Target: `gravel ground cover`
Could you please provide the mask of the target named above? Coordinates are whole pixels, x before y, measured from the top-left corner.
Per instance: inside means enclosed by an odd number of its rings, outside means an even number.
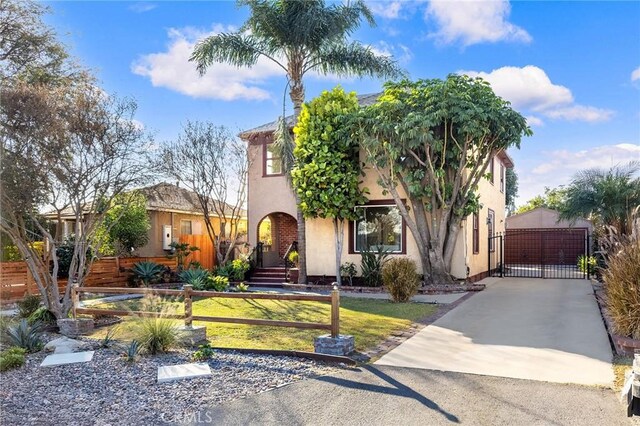
[[[183,350],[161,355],[141,357],[137,362],[129,363],[122,358],[118,349],[96,349],[92,362],[51,367],[39,367],[46,354],[42,352],[28,356],[27,363],[21,368],[0,374],[1,424],[6,425],[120,425],[176,423],[205,407],[248,396],[304,379],[338,371],[337,367],[305,359],[279,356],[243,354],[227,351],[217,351],[208,362],[212,371],[212,377],[191,379],[161,384],[156,383],[158,367],[192,362],[191,351]]]

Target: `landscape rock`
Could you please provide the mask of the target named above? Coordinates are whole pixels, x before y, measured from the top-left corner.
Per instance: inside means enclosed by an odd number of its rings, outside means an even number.
[[[64,336],[62,337],[52,340],[45,345],[44,350],[48,352],[53,352],[56,354],[70,353],[84,350],[87,346],[87,344],[83,342]]]

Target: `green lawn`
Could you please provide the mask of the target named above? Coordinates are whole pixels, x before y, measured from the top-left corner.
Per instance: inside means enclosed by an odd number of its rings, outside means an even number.
[[[356,350],[361,351],[373,348],[393,332],[409,327],[411,323],[434,313],[438,308],[434,305],[415,303],[397,304],[382,300],[344,297],[341,300],[340,317],[340,333],[355,335]],[[193,300],[193,315],[231,317],[258,318],[279,320],[329,323],[330,315],[330,304],[315,302],[208,298]],[[313,351],[313,337],[326,332],[323,330],[303,330],[286,327],[256,326],[203,322],[193,322],[207,327],[207,334],[212,345],[220,347],[296,350]],[[136,300],[91,306],[93,308],[138,310],[141,302]],[[126,322],[118,326],[118,339],[127,340],[131,338],[132,317],[126,317]],[[182,302],[170,304],[177,313],[184,312]],[[96,331],[93,336],[100,337],[107,331],[103,328]]]

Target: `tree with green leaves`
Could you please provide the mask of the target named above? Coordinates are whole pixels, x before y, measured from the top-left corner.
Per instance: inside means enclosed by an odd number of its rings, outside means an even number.
[[[554,188],[545,187],[544,191],[544,195],[538,195],[529,200],[523,205],[518,208],[515,212],[517,214],[525,213],[534,209],[541,207],[543,207],[561,212],[564,208],[567,194],[566,189],[562,187]]]
[[[294,151],[296,165],[291,172],[294,186],[300,201],[300,206],[305,218],[314,218],[333,219],[335,242],[336,276],[338,284],[342,284],[340,269],[342,253],[345,221],[357,219],[356,206],[366,202],[366,188],[360,188],[361,173],[358,154],[359,148],[357,141],[351,137],[345,124],[346,115],[357,111],[359,107],[356,93],[347,94],[339,87],[330,91],[325,91],[318,97],[303,106],[299,121],[294,130],[296,137],[296,147]]]
[[[626,164],[614,166],[607,170],[594,168],[581,171],[576,174],[565,191],[565,198],[561,212],[561,218],[571,220],[582,217],[592,219],[597,225],[613,226],[620,235],[630,234],[633,226],[632,214],[640,205],[640,162],[632,161]]]
[[[106,213],[103,225],[108,236],[108,243],[114,250],[117,255],[129,256],[137,249],[146,245],[149,239],[148,234],[150,227],[150,220],[147,211],[147,200],[144,194],[137,191],[134,191],[117,196],[112,202],[112,205]]]
[[[505,174],[505,202],[508,215],[512,215],[515,211],[515,200],[517,196],[518,192],[518,176],[513,168],[507,168]]]
[[[203,39],[195,47],[191,60],[196,62],[200,72],[204,73],[213,63],[226,63],[241,67],[253,67],[261,57],[271,60],[286,73],[290,99],[293,104],[295,127],[305,99],[304,76],[311,72],[344,76],[365,76],[394,78],[402,74],[392,58],[375,54],[370,48],[348,38],[360,25],[364,18],[371,26],[375,24],[372,14],[363,1],[338,2],[327,5],[324,0],[240,0],[237,4],[249,6],[251,15],[238,32],[222,33]],[[285,173],[290,174],[293,157],[293,142],[286,124],[283,118],[276,135]],[[298,225],[299,281],[306,283],[306,240],[304,216],[299,206],[297,219]]]
[[[480,179],[487,178],[487,167],[494,156],[512,146],[519,147],[522,137],[531,134],[524,117],[511,108],[510,104],[494,94],[489,84],[481,79],[460,75],[450,75],[444,80],[437,79],[386,83],[384,92],[375,104],[364,108],[352,119],[352,134],[358,138],[368,157],[368,163],[377,173],[379,183],[393,198],[417,244],[426,281],[434,283],[451,283],[452,279],[450,273],[455,243],[463,220],[479,209],[481,201],[477,190]]]

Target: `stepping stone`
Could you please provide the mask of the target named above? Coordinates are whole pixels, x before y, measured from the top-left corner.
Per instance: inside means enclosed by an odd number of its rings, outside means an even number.
[[[41,364],[41,367],[63,365],[67,364],[88,362],[92,360],[95,351],[87,351],[85,352],[67,353],[59,354],[55,354],[49,355],[45,358]]]
[[[212,374],[209,365],[205,363],[191,363],[189,364],[185,364],[169,366],[158,367],[157,383],[164,383],[177,380],[209,376]]]

